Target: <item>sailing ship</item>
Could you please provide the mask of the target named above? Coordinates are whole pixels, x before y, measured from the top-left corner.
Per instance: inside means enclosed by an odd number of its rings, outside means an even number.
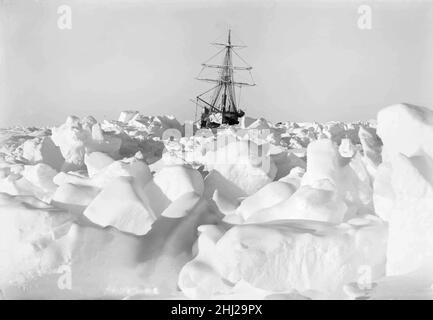
[[[251,73],[252,68],[239,54],[237,50],[247,46],[239,44],[233,44],[231,40],[232,34],[229,28],[226,42],[214,42],[210,44],[223,48],[212,57],[202,64],[202,68],[196,79],[207,82],[212,83],[214,86],[196,97],[196,107],[202,109],[200,120],[200,128],[215,128],[224,125],[235,125],[239,123],[239,119],[245,115],[245,112],[240,109],[240,91],[243,86],[255,86],[254,80]],[[239,74],[241,72],[246,73],[250,76],[246,81],[240,80],[235,81],[235,73]],[[214,70],[217,72],[216,76],[207,76],[203,74],[210,70]],[[213,63],[209,61],[222,56],[222,63]],[[238,65],[234,65],[234,58],[242,63]],[[238,101],[235,100],[238,94]]]

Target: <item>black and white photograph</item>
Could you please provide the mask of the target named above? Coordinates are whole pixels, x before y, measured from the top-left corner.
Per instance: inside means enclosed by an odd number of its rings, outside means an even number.
[[[267,300],[415,300],[433,300],[433,0],[0,0],[0,300],[138,300],[171,303],[160,319],[236,319],[241,316],[256,320],[268,313]]]

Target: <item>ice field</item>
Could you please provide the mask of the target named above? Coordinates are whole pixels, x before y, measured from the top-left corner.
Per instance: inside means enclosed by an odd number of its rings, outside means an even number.
[[[243,118],[239,126],[199,130],[190,123],[182,124],[172,116],[147,116],[135,111],[123,111],[117,120],[99,122],[92,117],[80,118],[71,115],[60,126],[49,128],[9,128],[0,130],[0,297],[7,299],[75,299],[80,298],[101,299],[189,299],[433,299],[433,110],[403,103],[380,109],[375,120],[353,123],[332,122],[320,123],[269,122],[264,119]]]

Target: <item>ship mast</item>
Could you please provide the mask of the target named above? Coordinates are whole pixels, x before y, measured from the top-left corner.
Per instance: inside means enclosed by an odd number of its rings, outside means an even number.
[[[231,37],[231,30],[229,29],[226,43],[212,43],[212,45],[220,46],[223,48],[219,51],[206,62],[202,64],[202,70],[196,79],[215,84],[213,88],[197,96],[197,105],[203,108],[203,113],[201,119],[201,127],[216,127],[222,124],[228,124],[230,125],[239,123],[238,118],[243,116],[244,112],[238,108],[236,101],[236,92],[235,87],[241,88],[243,86],[254,86],[255,84],[251,74],[252,67],[245,62],[236,51],[235,48],[242,48],[246,46],[240,45],[232,44]],[[234,79],[234,71],[246,71],[250,74],[251,82],[236,82]],[[218,73],[216,78],[201,76],[204,70],[216,69]],[[221,54],[225,55],[221,64],[213,64],[208,62]],[[246,66],[233,66],[233,57],[234,55],[241,59]],[[211,97],[207,98],[205,96],[211,93]]]

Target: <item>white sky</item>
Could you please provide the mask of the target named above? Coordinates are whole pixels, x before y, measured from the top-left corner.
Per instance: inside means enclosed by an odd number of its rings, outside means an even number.
[[[209,43],[225,33],[228,24],[249,47],[239,52],[254,67],[253,74],[258,86],[242,90],[242,107],[250,116],[262,116],[273,121],[291,120],[300,121],[357,120],[374,118],[380,108],[396,102],[408,102],[433,107],[433,1],[247,1],[162,1],[0,0],[0,126],[25,125],[51,125],[61,123],[69,113],[79,116],[93,115],[98,119],[116,119],[120,111],[132,109],[149,115],[172,114],[182,120],[194,118],[195,107],[189,100],[209,86],[193,79],[200,72],[200,64],[217,51]],[[72,7],[72,30],[60,30],[57,26],[57,6],[66,4]],[[372,30],[360,30],[357,25],[359,15],[357,11],[360,4],[369,4],[372,8]]]

